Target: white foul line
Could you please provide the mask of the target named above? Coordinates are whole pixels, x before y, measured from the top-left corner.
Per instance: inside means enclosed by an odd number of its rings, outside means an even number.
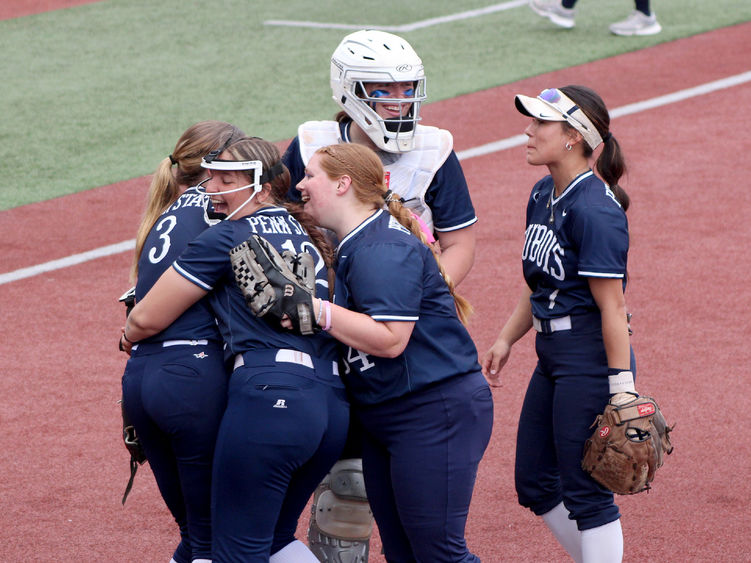
[[[609,111],[611,119],[659,107],[741,84],[751,81],[751,71],[743,73],[690,88],[677,91],[669,94],[619,107]],[[462,160],[485,155],[525,144],[527,137],[522,134],[461,151],[457,153],[458,158]]]
[[[82,263],[88,261],[117,254],[131,250],[135,248],[135,239],[125,241],[102,247],[89,251],[73,255],[34,266],[29,267],[2,274],[0,274],[0,285],[11,282]]]
[[[657,97],[619,107],[610,111],[611,119],[640,112],[685,100],[694,97],[746,83],[751,81],[751,70],[743,73]],[[135,239],[125,241],[38,265],[0,274],[0,285],[70,266],[98,258],[104,257],[132,250],[135,245]],[[464,160],[497,152],[522,145],[526,142],[526,135],[522,134],[457,152],[458,160]]]
[[[264,25],[273,26],[352,30],[371,29],[394,32],[405,32],[437,25],[485,15],[527,5],[529,0],[514,0],[486,7],[429,19],[401,25],[393,26],[361,25],[289,20],[270,20],[264,21]]]

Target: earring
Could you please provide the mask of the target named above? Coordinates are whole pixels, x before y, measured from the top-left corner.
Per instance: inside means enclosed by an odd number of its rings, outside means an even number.
[[[571,144],[567,142],[565,145],[565,147],[567,151],[571,151],[573,147],[572,146]]]

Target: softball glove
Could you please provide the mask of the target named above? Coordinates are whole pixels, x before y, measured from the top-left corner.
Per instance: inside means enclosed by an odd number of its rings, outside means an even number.
[[[286,250],[281,254],[265,239],[257,235],[253,235],[247,240],[229,251],[236,283],[243,295],[248,306],[256,317],[263,318],[278,329],[283,318],[288,318],[296,332],[305,335],[312,334],[320,330],[315,322],[313,314],[313,299],[315,291],[315,275],[314,260],[311,254],[303,252],[297,254]]]
[[[585,444],[582,462],[582,468],[604,487],[617,494],[635,494],[649,489],[658,468],[663,465],[664,455],[672,453],[673,449],[669,435],[675,425],[668,427],[655,399],[629,394],[625,403],[612,399],[602,414],[598,415],[592,426],[597,428]],[[619,399],[628,394],[621,393],[615,397]]]

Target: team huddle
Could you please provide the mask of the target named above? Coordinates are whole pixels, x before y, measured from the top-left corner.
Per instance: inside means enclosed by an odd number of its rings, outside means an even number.
[[[171,562],[363,563],[368,561],[373,525],[377,526],[387,562],[480,562],[466,544],[465,529],[478,468],[492,435],[494,386],[515,342],[534,328],[538,358],[520,414],[515,473],[519,503],[540,516],[575,562],[621,562],[624,543],[614,493],[631,494],[647,489],[670,446],[669,430],[654,400],[638,396],[625,297],[628,252],[627,195],[617,184],[625,165],[604,104],[594,91],[578,85],[546,90],[536,97],[516,96],[516,109],[529,117],[527,163],[549,169],[529,195],[521,297],[490,350],[480,357],[465,324],[473,309],[457,290],[475,262],[475,211],[450,132],[420,123],[427,82],[420,57],[404,39],[385,32],[364,29],[346,36],[332,54],[330,82],[339,111],[334,120],[303,122],[283,156],[274,144],[220,121],[201,121],[186,130],[155,172],[137,238],[132,274],[136,292],[118,346],[130,355],[122,379],[123,411],[131,447],[134,433],[181,535]],[[300,516],[313,498],[307,542],[295,538]],[[588,162],[601,144],[595,175]],[[598,419],[600,440],[594,440],[591,425]]]

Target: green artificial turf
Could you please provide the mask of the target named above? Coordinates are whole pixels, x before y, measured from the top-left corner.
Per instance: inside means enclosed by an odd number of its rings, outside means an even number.
[[[248,133],[272,140],[290,139],[301,121],[330,118],[338,108],[329,97],[329,57],[348,29],[266,26],[267,20],[304,20],[360,26],[397,26],[495,5],[489,0],[439,0],[360,2],[287,0],[283,1],[237,0],[202,2],[178,0],[111,0],[0,22],[3,79],[0,85],[2,116],[0,123],[0,210],[149,174],[171,150],[180,134],[192,123],[208,118],[233,122]],[[525,6],[399,33],[415,47],[427,68],[429,102],[512,82],[523,78],[738,23],[751,20],[751,3],[747,0],[654,0],[653,6],[664,29],[660,35],[627,39],[610,35],[606,25],[625,16],[634,8],[630,0],[579,0],[576,28],[561,31]]]

